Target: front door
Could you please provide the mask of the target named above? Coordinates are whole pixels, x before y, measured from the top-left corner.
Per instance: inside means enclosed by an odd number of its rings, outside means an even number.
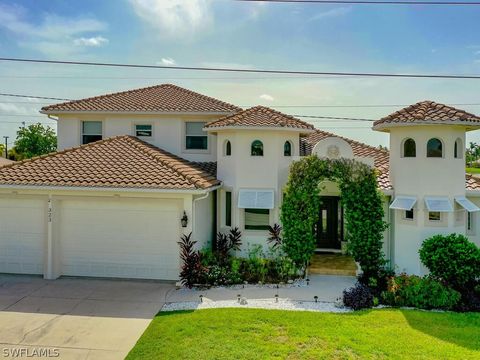
[[[340,197],[324,196],[321,200],[319,219],[316,226],[317,244],[317,248],[328,249],[341,249],[341,242],[343,235],[343,211],[340,204]]]

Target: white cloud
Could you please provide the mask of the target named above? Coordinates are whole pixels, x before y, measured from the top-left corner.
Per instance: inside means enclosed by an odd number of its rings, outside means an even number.
[[[187,35],[193,35],[199,31],[208,28],[212,22],[213,18],[210,4],[211,0],[129,0],[136,14],[143,20],[152,26],[160,30],[160,35],[164,35],[176,37],[181,37]]]
[[[274,97],[268,94],[263,94],[259,96],[260,99],[265,100],[271,102],[273,102],[275,100]]]
[[[104,45],[108,44],[109,40],[101,36],[96,36],[94,37],[87,38],[83,37],[79,38],[73,40],[73,43],[78,46],[96,47],[100,47]]]
[[[21,107],[14,104],[8,103],[0,103],[0,113],[3,113],[17,115],[28,115],[33,113],[32,110],[28,109],[25,107]]]
[[[267,2],[253,2],[255,3],[251,3],[251,7],[249,9],[249,17],[256,20],[257,19],[258,19],[265,10],[267,7]]]
[[[173,66],[176,65],[176,61],[174,59],[167,57],[169,58],[161,58],[161,59],[158,63],[157,61],[157,65],[169,66]]]
[[[337,7],[326,11],[320,12],[316,14],[307,21],[314,21],[321,20],[327,18],[331,18],[336,17],[343,16],[351,12],[352,8],[350,7]]]
[[[76,40],[84,39],[85,41],[90,40],[90,46],[94,46],[95,39],[105,42],[105,38],[98,36],[96,38],[78,37],[85,34],[102,31],[108,28],[106,24],[93,18],[84,17],[68,18],[49,13],[43,15],[38,23],[32,23],[27,20],[27,13],[25,9],[19,6],[9,6],[0,4],[0,26],[6,29],[19,38],[19,45],[37,50],[51,56],[66,55],[74,53],[78,53],[80,48],[75,43]]]

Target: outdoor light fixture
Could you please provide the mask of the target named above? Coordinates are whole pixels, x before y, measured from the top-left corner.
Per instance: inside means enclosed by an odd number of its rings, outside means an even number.
[[[307,287],[309,285],[310,279],[308,278],[306,279]]]
[[[238,294],[237,296],[237,300],[239,304],[240,303],[241,295],[242,294]]]
[[[203,295],[199,295],[200,301],[202,304],[203,302]]]
[[[188,218],[186,213],[184,210],[183,217],[181,219],[181,224],[183,228],[187,227],[188,222]]]
[[[278,301],[279,295],[277,294],[275,294],[275,302],[278,303]]]
[[[319,302],[318,301],[318,296],[314,296],[315,303]]]

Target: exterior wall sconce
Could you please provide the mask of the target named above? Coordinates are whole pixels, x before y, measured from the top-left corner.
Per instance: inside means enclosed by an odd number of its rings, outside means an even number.
[[[183,228],[187,227],[188,222],[188,218],[186,213],[184,210],[183,217],[181,219],[181,224]]]

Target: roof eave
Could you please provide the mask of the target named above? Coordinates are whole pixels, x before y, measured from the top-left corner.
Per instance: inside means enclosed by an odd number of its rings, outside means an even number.
[[[208,115],[223,116],[235,113],[238,110],[226,111],[112,111],[108,110],[96,111],[74,110],[60,110],[62,111],[54,110],[42,110],[38,111],[42,114],[57,116],[64,114],[74,115],[77,114],[91,114],[104,115],[109,114],[132,115],[132,114],[139,115]]]
[[[377,125],[372,125],[372,130],[385,132],[389,132],[391,128],[403,127],[414,126],[457,126],[464,127],[466,131],[471,131],[475,130],[480,129],[480,122],[464,121],[449,121],[429,120],[419,122],[393,122],[381,123]]]
[[[308,134],[312,133],[316,131],[316,129],[307,129],[288,127],[263,126],[220,126],[218,127],[207,127],[203,128],[204,131],[213,132],[223,131],[228,130],[252,130],[267,131],[265,130],[272,131],[289,131],[298,132],[302,134]]]
[[[222,187],[221,181],[219,184],[203,189],[170,189],[148,188],[109,187],[93,186],[92,187],[86,186],[70,186],[48,185],[31,185],[9,184],[0,184],[0,190],[40,190],[63,191],[95,191],[125,193],[131,192],[138,193],[166,193],[189,194],[204,194]]]

